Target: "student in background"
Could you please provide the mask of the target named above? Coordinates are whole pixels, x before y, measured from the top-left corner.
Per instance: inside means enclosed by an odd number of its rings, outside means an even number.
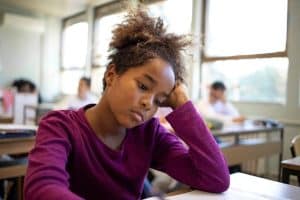
[[[36,85],[31,81],[26,79],[20,78],[21,79],[17,79],[13,81],[12,86],[12,87],[16,88],[17,92],[22,93],[35,93],[36,91]]]
[[[223,192],[229,187],[229,175],[226,162],[219,148],[201,117],[189,99],[182,85],[184,67],[181,58],[181,50],[185,49],[189,43],[186,37],[173,34],[167,32],[162,20],[150,17],[147,12],[138,8],[129,12],[124,21],[115,27],[110,45],[109,63],[104,76],[104,91],[98,104],[86,106],[78,110],[53,111],[41,120],[37,134],[35,147],[30,153],[24,188],[25,198],[33,200],[40,199],[48,200],[61,198],[67,200],[92,199],[140,199],[145,176],[150,167],[164,172],[194,188],[210,192]],[[176,135],[170,133],[160,125],[159,121],[153,117],[159,106],[171,107],[173,111],[166,118],[172,126]],[[178,138],[182,139],[188,146],[188,148],[182,145]]]
[[[208,99],[203,99],[199,102],[198,106],[200,113],[204,115],[205,118],[216,120],[221,122],[225,124],[240,123],[244,121],[245,117],[241,116],[238,111],[231,103],[227,101],[226,96],[226,87],[224,83],[220,81],[216,81],[211,84],[209,88],[209,92]]]
[[[242,123],[245,119],[245,117],[241,116],[240,115],[238,111],[231,103],[227,101],[226,96],[226,87],[224,83],[220,81],[215,81],[210,85],[208,99],[202,99],[198,105],[198,108],[201,114],[208,120],[215,120],[217,121],[213,123],[220,123],[220,121],[222,125],[229,125],[235,123]],[[229,169],[230,173],[239,172],[241,171],[241,165],[237,164],[238,165],[229,166]],[[221,139],[219,137],[215,137],[215,138],[218,143],[222,143]]]
[[[82,77],[79,82],[78,85],[78,91],[77,95],[70,100],[68,106],[69,109],[78,109],[88,104],[95,103],[97,103],[98,99],[91,91],[91,79],[87,77]]]
[[[36,86],[35,83],[30,80],[24,78],[20,78],[15,80],[14,80],[12,84],[12,87],[15,88],[18,93],[32,93],[30,94],[36,93],[38,96],[38,103],[41,103],[42,101],[40,94],[38,91]]]

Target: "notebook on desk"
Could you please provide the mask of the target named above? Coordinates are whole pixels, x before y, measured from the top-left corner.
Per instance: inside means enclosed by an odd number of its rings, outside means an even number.
[[[0,124],[0,138],[14,138],[19,137],[34,136],[37,130],[37,126],[32,125],[28,125],[10,124]]]

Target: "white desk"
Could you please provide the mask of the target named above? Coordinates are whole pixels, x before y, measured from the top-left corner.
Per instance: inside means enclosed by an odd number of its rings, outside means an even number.
[[[216,194],[199,191],[193,191],[180,194],[172,196],[166,197],[167,200],[197,200],[201,199],[206,200],[264,200],[268,199],[272,200],[291,199],[300,199],[300,187],[289,185],[274,181],[245,174],[241,173],[235,173],[230,176],[230,181],[231,181],[229,189],[225,192],[220,194]],[[146,200],[157,200],[160,198],[154,197],[153,198],[149,198]]]

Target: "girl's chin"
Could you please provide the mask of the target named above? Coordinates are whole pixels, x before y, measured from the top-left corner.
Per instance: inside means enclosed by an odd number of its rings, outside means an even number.
[[[136,127],[143,124],[144,122],[129,121],[126,122],[122,123],[121,123],[123,127],[127,128],[128,129]]]

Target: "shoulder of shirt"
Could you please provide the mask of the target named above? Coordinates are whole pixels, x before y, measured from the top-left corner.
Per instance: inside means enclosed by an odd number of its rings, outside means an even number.
[[[44,116],[42,118],[40,122],[41,123],[49,121],[60,121],[62,123],[69,123],[69,122],[74,120],[74,118],[78,118],[79,114],[79,110],[54,110],[49,112]]]

